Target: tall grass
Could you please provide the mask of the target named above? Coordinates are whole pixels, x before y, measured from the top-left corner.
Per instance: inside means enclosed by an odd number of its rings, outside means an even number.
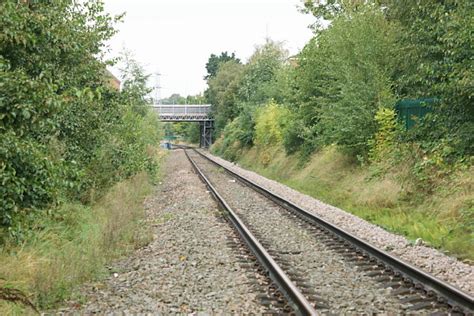
[[[5,246],[0,255],[0,288],[16,288],[26,294],[35,305],[42,309],[46,309],[69,297],[76,285],[106,273],[105,266],[107,262],[143,245],[151,240],[151,233],[141,224],[144,219],[143,199],[151,192],[152,188],[147,174],[142,173],[116,185],[96,203],[89,207],[79,204],[65,204],[51,216],[46,216],[38,225],[37,233],[21,246]],[[23,306],[0,300],[0,315],[32,313],[33,311]]]
[[[474,245],[472,241],[474,237],[474,168],[459,171],[443,182],[431,193],[413,191],[410,181],[409,169],[400,168],[391,170],[380,176],[375,176],[370,166],[361,166],[352,161],[334,146],[330,146],[311,156],[310,160],[302,166],[298,156],[287,156],[281,147],[260,148],[256,145],[250,149],[243,149],[238,156],[238,162],[245,167],[325,202],[339,207],[388,230],[405,236],[411,241],[421,237],[426,243],[462,259],[474,261]],[[272,157],[269,162],[261,159],[268,156]]]

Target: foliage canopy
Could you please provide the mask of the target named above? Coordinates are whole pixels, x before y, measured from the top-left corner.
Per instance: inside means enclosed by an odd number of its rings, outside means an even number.
[[[140,66],[129,56],[125,56],[124,89],[122,93],[109,86],[110,78],[105,68],[112,61],[105,61],[103,57],[106,41],[115,34],[114,24],[121,19],[105,14],[102,0],[82,2],[65,0],[37,2],[1,1],[0,7],[0,85],[2,92],[0,96],[0,212],[0,225],[19,239],[24,229],[41,210],[54,209],[54,205],[65,199],[88,201],[114,183],[143,170],[154,171],[154,161],[148,154],[150,145],[156,141],[158,131],[155,120],[148,112],[146,106],[146,76]]]

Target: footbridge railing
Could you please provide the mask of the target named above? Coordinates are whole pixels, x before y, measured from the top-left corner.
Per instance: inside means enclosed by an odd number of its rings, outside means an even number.
[[[210,116],[211,106],[206,104],[204,105],[196,105],[153,105],[152,107],[157,113],[161,121],[175,122],[186,121],[195,121],[199,122],[213,120]]]
[[[211,106],[206,104],[204,105],[196,105],[153,105],[152,108],[158,115],[160,120],[166,122],[199,122],[200,128],[200,147],[208,148],[212,144],[212,140],[214,125],[214,121],[211,115]]]

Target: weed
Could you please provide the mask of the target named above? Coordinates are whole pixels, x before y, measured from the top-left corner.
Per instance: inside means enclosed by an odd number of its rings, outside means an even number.
[[[155,220],[153,222],[154,225],[160,225],[165,223],[173,219],[174,217],[175,216],[171,213],[166,213],[159,217]]]
[[[261,148],[255,146],[240,152],[238,161],[241,165],[311,196],[341,208],[390,231],[403,235],[413,241],[420,238],[427,244],[462,259],[472,260],[474,256],[474,248],[472,242],[472,236],[474,229],[474,172],[473,168],[461,168],[450,177],[439,178],[436,182],[440,185],[430,192],[418,190],[418,179],[411,177],[410,162],[389,168],[384,167],[382,171],[377,171],[374,165],[360,166],[334,146],[329,146],[312,155],[305,164],[301,166],[298,154],[287,156],[283,148],[277,146]],[[264,164],[259,158],[262,153],[271,153],[271,160]]]
[[[46,216],[38,226],[43,228],[36,231],[35,235],[20,246],[5,246],[0,255],[0,287],[16,289],[24,293],[41,309],[51,308],[71,295],[75,286],[93,278],[106,274],[105,263],[149,242],[152,234],[143,226],[144,212],[142,204],[144,197],[152,191],[149,178],[144,172],[116,185],[100,200],[91,207],[78,204],[65,204],[57,210],[53,216]],[[28,313],[23,307],[6,301],[0,301],[0,314],[4,315]]]

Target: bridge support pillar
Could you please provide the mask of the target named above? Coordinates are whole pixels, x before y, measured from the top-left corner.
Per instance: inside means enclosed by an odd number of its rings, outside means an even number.
[[[208,148],[211,146],[212,142],[212,137],[214,126],[214,122],[211,120],[207,120],[209,121],[204,121],[200,122],[200,147],[203,148]]]

